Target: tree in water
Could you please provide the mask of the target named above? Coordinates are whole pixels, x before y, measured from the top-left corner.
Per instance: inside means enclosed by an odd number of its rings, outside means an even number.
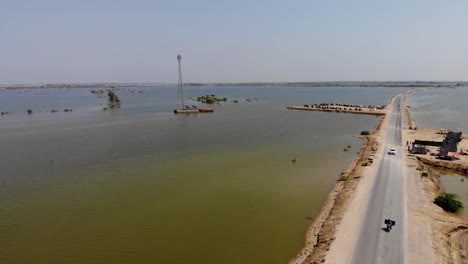
[[[108,92],[108,102],[109,108],[113,109],[116,108],[120,108],[121,101],[120,100],[116,94],[112,91],[112,90]]]

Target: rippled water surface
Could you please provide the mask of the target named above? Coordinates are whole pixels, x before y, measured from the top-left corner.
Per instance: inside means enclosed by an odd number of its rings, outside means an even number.
[[[302,246],[306,230],[340,173],[354,157],[362,143],[352,136],[363,130],[372,130],[378,119],[373,116],[293,111],[284,109],[289,104],[333,102],[382,105],[393,95],[405,90],[382,88],[320,88],[233,86],[199,86],[185,88],[188,98],[212,93],[230,100],[239,99],[239,103],[228,102],[214,105],[215,113],[192,115],[175,115],[171,112],[177,102],[175,88],[151,88],[121,89],[116,92],[123,101],[121,109],[104,111],[105,98],[99,98],[86,89],[0,90],[0,110],[11,113],[0,117],[0,263],[286,263]],[[64,112],[63,108],[72,108],[73,112]],[[60,109],[58,113],[51,113],[51,109]],[[201,106],[192,100],[187,103]],[[28,116],[26,109],[34,112]]]

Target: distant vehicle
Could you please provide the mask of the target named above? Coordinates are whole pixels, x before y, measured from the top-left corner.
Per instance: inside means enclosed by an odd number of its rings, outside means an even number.
[[[389,152],[387,153],[390,155],[396,155],[396,152],[395,148],[391,148]]]
[[[390,230],[391,230],[394,225],[395,227],[395,221],[394,221],[390,219],[386,219],[385,218],[384,223],[386,226],[387,227],[383,228],[386,232],[390,232]]]

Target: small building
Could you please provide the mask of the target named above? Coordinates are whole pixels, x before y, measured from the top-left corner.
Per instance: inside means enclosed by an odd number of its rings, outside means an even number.
[[[411,154],[427,154],[428,150],[427,149],[424,145],[417,144],[413,144],[413,145],[410,151]]]

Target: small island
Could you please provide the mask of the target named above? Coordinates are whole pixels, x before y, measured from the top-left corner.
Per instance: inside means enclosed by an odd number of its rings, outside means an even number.
[[[222,102],[220,101],[226,102],[227,100],[228,99],[224,97],[224,98],[217,97],[213,94],[209,95],[208,95],[197,97],[197,101],[208,104],[213,104],[217,102]]]

